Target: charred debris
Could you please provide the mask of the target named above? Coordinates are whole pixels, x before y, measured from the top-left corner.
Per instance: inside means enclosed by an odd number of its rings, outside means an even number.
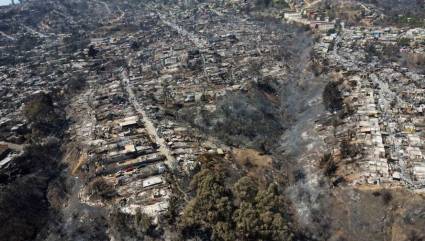
[[[423,198],[418,194],[425,186],[424,137],[424,30],[415,19],[413,28],[400,24],[389,27],[381,7],[367,1],[189,1],[43,1],[29,0],[19,4],[0,8],[0,221],[10,224],[0,227],[0,235],[7,240],[354,240],[384,240],[395,235],[401,240],[420,239],[424,211],[420,204]],[[390,229],[396,222],[401,232],[391,235]],[[403,210],[397,208],[401,202],[407,205]],[[367,234],[359,230],[371,226]],[[343,13],[340,3],[350,10]]]

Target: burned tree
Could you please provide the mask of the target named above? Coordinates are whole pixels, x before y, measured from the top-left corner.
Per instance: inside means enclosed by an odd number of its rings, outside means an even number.
[[[88,52],[88,56],[92,58],[95,58],[99,51],[96,49],[95,49],[94,45],[90,45],[89,48]]]
[[[326,109],[331,112],[335,112],[341,110],[343,107],[343,100],[342,95],[338,87],[338,83],[331,81],[333,82],[330,82],[326,85],[322,95],[323,101]]]
[[[62,112],[55,106],[52,95],[47,93],[40,93],[33,96],[25,103],[24,114],[26,118],[30,125],[31,133],[32,131],[31,138],[34,140],[52,135],[57,135],[61,132],[63,127],[65,123],[65,119]]]

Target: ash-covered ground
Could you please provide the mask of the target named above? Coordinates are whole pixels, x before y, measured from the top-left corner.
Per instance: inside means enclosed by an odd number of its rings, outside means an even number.
[[[0,7],[0,224],[0,238],[8,241],[53,240],[280,240],[423,240],[425,219],[423,196],[419,193],[423,140],[420,106],[423,101],[421,66],[420,20],[402,16],[420,16],[411,6],[423,6],[420,0],[414,3],[362,1],[169,1],[27,0],[18,5]],[[384,122],[394,121],[397,115],[385,109],[390,103],[400,112],[403,132],[386,131]],[[399,76],[400,106],[390,101],[398,91],[387,82]],[[414,24],[416,31],[383,29],[387,24],[395,24],[396,28]],[[388,158],[392,149],[402,153],[414,152],[414,157]],[[404,50],[395,60],[384,56]],[[378,124],[365,130],[366,121]],[[398,173],[419,179],[402,179]],[[416,86],[417,93],[410,92],[409,86]]]

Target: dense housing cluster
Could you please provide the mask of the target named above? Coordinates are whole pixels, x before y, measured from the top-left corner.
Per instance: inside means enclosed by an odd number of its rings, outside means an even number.
[[[388,240],[387,236],[399,240],[413,240],[424,216],[423,201],[415,195],[425,189],[425,101],[425,30],[420,19],[399,15],[394,18],[404,22],[395,26],[379,26],[389,18],[372,1],[232,0],[115,1],[111,0],[28,0],[23,3],[0,8],[0,221],[9,219],[9,209],[21,211],[11,223],[22,224],[28,209],[35,228],[22,234],[10,228],[0,234],[11,240],[92,240],[142,240],[147,236],[152,240]],[[15,190],[32,189],[25,197],[43,205],[28,205],[24,197],[14,204]],[[378,232],[363,234],[364,226]],[[393,233],[396,229],[405,229],[399,237]],[[41,212],[43,219],[36,219]]]
[[[357,147],[359,156],[353,154],[345,158],[354,159],[355,171],[349,171],[356,183],[379,183],[399,182],[413,188],[423,188],[425,183],[424,174],[425,159],[423,155],[424,139],[423,129],[424,115],[424,78],[421,59],[424,55],[425,29],[372,28],[349,27],[341,29],[339,34],[324,34],[321,39],[316,45],[316,50],[328,64],[329,69],[338,69],[342,82],[341,87],[343,99],[352,116],[345,119],[338,134],[340,139],[347,139],[348,144]]]

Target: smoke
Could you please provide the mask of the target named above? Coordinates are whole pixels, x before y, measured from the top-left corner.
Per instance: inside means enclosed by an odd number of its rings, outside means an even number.
[[[277,150],[278,154],[283,152],[297,159],[303,153],[307,153],[309,144],[314,144],[319,141],[313,138],[315,133],[303,134],[314,129],[314,121],[320,118],[325,112],[322,100],[322,95],[326,80],[321,76],[315,76],[312,66],[312,36],[307,32],[298,30],[291,40],[285,46],[290,54],[289,70],[288,78],[280,88],[280,104],[281,112],[286,129],[281,138],[281,144]]]
[[[294,32],[290,41],[285,42],[284,46],[288,54],[285,59],[288,64],[288,77],[283,82],[279,91],[280,101],[280,110],[282,123],[285,127],[285,131],[281,135],[279,143],[273,151],[277,164],[282,170],[290,175],[294,181],[290,184],[286,192],[294,207],[299,224],[305,232],[312,233],[314,239],[323,239],[327,237],[326,228],[330,223],[324,214],[327,207],[326,198],[330,195],[329,187],[323,180],[323,172],[314,165],[315,161],[320,160],[327,147],[323,140],[323,136],[330,133],[318,133],[316,123],[327,116],[322,97],[325,86],[328,81],[326,75],[316,76],[312,53],[313,38],[309,32],[299,29]]]
[[[293,183],[291,183],[286,191],[295,209],[299,224],[309,233],[314,233],[316,239],[323,239],[329,236],[326,232],[330,222],[325,213],[329,203],[325,200],[330,196],[330,188],[323,178],[322,171],[314,165],[315,161],[320,159],[326,151],[327,147],[323,140],[324,136],[331,133],[318,133],[317,128],[317,122],[326,118],[328,114],[324,107],[322,96],[324,88],[328,82],[327,75],[318,76],[315,72],[316,67],[312,56],[314,40],[310,32],[304,29],[279,23],[267,21],[263,23],[269,31],[277,31],[284,28],[288,37],[281,40],[280,45],[276,51],[282,54],[282,60],[287,67],[287,72],[281,80],[277,80],[278,85],[276,92],[279,97],[278,112],[280,124],[284,129],[275,145],[271,151],[274,157],[276,166],[280,166],[282,171],[294,176],[298,175]]]

